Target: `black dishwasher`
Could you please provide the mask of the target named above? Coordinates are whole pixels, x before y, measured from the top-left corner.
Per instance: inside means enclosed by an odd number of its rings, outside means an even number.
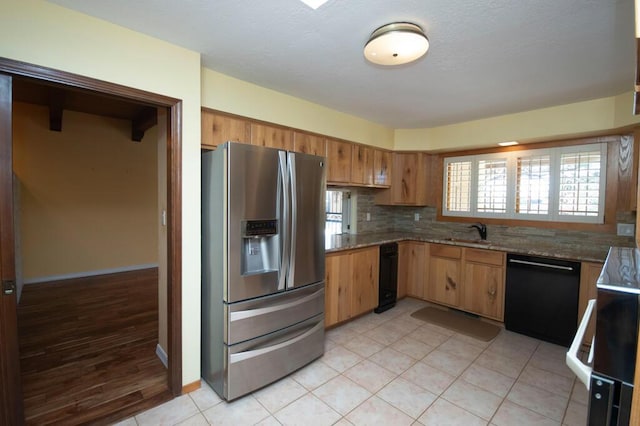
[[[507,254],[506,286],[505,295],[505,325],[506,329],[567,347],[570,346],[577,329],[578,302],[580,279],[580,263],[570,261],[513,254]]]
[[[398,247],[397,243],[388,243],[380,246],[379,253],[379,302],[378,307],[374,309],[374,313],[381,313],[395,306],[397,295],[397,278],[398,256]]]

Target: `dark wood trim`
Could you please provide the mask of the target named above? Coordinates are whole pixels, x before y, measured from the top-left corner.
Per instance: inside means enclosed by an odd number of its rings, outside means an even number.
[[[461,156],[534,149],[553,148],[561,146],[570,146],[600,143],[607,143],[607,166],[605,198],[604,224],[598,224],[567,222],[555,222],[509,219],[481,218],[482,223],[507,226],[518,226],[553,229],[564,229],[576,231],[611,233],[616,233],[616,210],[634,210],[628,198],[632,198],[630,194],[624,194],[625,199],[619,200],[619,190],[634,191],[631,187],[636,185],[635,176],[630,169],[624,177],[619,176],[619,163],[622,155],[627,155],[626,161],[632,163],[634,168],[638,161],[638,152],[634,152],[637,143],[626,146],[626,154],[621,145],[622,138],[630,135],[611,135],[542,142],[534,144],[520,145],[503,148],[489,148],[446,153],[440,154],[440,184],[438,188],[436,220],[440,222],[455,222],[470,223],[477,222],[479,218],[469,217],[442,216],[442,185],[443,163],[445,158]],[[620,204],[624,204],[624,208],[620,208]]]
[[[38,81],[70,88],[81,89],[130,101],[138,102],[151,106],[168,108],[170,112],[169,129],[167,141],[168,197],[168,275],[167,280],[169,344],[169,386],[173,395],[180,395],[182,391],[182,319],[181,315],[182,263],[182,208],[181,204],[182,200],[182,100],[150,92],[96,79],[10,59],[0,57],[0,72],[23,78],[30,78]]]
[[[51,131],[56,131],[60,132],[62,129],[62,124],[64,104],[64,91],[57,89],[51,91],[49,98],[49,109],[50,125],[49,127]]]
[[[15,268],[13,209],[12,134],[12,76],[0,74],[0,281],[15,281],[16,277]],[[4,294],[0,284],[0,425],[19,425],[24,423],[24,409],[22,393],[18,344],[17,315],[17,295],[15,290],[10,294]]]
[[[158,122],[156,109],[146,109],[138,115],[132,119],[131,127],[131,137],[133,141],[137,142],[141,142],[143,138],[146,131],[155,126]]]
[[[33,64],[0,57],[0,71],[15,76],[30,78],[50,84],[56,84],[76,89],[82,89],[101,94],[114,96],[125,100],[134,101],[149,105],[170,107],[181,100],[166,96],[97,79]]]
[[[182,102],[178,101],[169,108],[169,128],[167,132],[167,174],[169,181],[167,186],[168,190],[167,201],[169,218],[168,223],[168,251],[169,255],[167,276],[168,276],[168,319],[168,330],[170,389],[174,396],[180,395],[182,390],[182,290],[181,282],[182,272],[182,157]]]

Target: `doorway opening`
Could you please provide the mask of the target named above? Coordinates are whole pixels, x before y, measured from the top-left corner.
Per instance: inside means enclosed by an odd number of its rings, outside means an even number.
[[[145,397],[143,391],[103,407],[105,412],[98,418],[87,418],[82,422],[115,419],[158,404],[164,398],[179,395],[182,389],[180,303],[181,241],[181,192],[180,183],[181,167],[180,144],[180,124],[181,104],[178,100],[88,78],[0,58],[0,72],[10,75],[19,86],[25,81],[54,89],[45,97],[44,102],[49,111],[47,123],[51,130],[61,122],[64,127],[63,113],[66,109],[73,110],[76,101],[82,104],[85,97],[100,98],[89,103],[106,109],[115,102],[141,106],[154,111],[157,132],[165,135],[166,146],[156,151],[165,153],[166,165],[162,171],[163,179],[157,181],[163,189],[155,192],[165,194],[165,209],[158,220],[166,224],[164,235],[158,231],[158,239],[164,241],[164,254],[160,251],[159,258],[165,256],[157,263],[164,263],[166,287],[158,294],[158,278],[163,268],[151,267],[122,272],[98,268],[103,273],[83,280],[82,286],[90,288],[94,295],[93,299],[99,299],[100,285],[104,286],[107,278],[111,286],[118,281],[125,284],[120,288],[123,292],[118,297],[116,287],[102,287],[105,293],[114,294],[113,300],[105,299],[96,305],[105,305],[116,300],[140,300],[143,289],[155,293],[155,297],[144,296],[147,303],[152,298],[152,303],[144,309],[144,314],[113,307],[102,312],[117,311],[112,317],[99,318],[94,324],[102,322],[104,327],[112,326],[120,320],[128,321],[131,327],[152,328],[146,332],[158,335],[158,312],[163,312],[166,325],[166,358],[167,368],[162,376],[162,384],[166,391],[163,396]],[[148,123],[152,117],[147,113],[131,117],[131,138],[143,137],[146,130],[154,127]],[[53,273],[55,284],[49,283],[47,289],[53,286],[60,290],[69,285],[78,284],[78,277],[63,275],[64,283]],[[155,320],[146,325],[142,317],[155,310]],[[115,374],[111,374],[113,380],[104,381],[103,387],[108,387],[117,383],[118,379]],[[77,285],[66,299],[70,300],[81,293]],[[112,335],[117,338],[126,340],[126,332],[120,331]],[[45,284],[39,283],[28,289],[25,295]],[[118,414],[118,407],[127,406],[130,411]],[[16,391],[15,387],[2,382],[2,387]],[[81,352],[82,345],[78,340],[75,354]],[[167,307],[158,309],[163,297]],[[8,351],[18,351],[13,342]],[[133,403],[135,398],[141,399],[143,405]],[[88,396],[88,400],[96,399],[96,394]],[[12,143],[2,138],[0,144]],[[109,360],[103,360],[103,364],[109,364]],[[45,362],[37,362],[41,368]],[[0,340],[5,336],[0,332]],[[99,345],[95,343],[84,347]],[[6,401],[0,401],[5,407]],[[0,345],[8,342],[0,341]]]

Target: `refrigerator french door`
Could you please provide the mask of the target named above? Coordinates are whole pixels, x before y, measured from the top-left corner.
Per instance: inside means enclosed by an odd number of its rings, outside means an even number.
[[[231,142],[227,142],[216,150],[202,154],[202,376],[222,398],[232,400],[281,378],[322,355],[324,348],[324,201],[326,179],[325,160],[321,157]]]

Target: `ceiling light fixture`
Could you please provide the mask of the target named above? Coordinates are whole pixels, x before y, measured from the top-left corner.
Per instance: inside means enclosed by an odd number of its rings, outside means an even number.
[[[319,8],[321,6],[329,0],[300,0],[304,3],[311,8],[315,10]]]
[[[516,141],[510,141],[506,142],[502,142],[498,143],[499,146],[503,146],[504,147],[509,146],[518,145],[518,142]]]
[[[422,28],[415,24],[406,22],[397,22],[382,26],[374,31],[370,37],[364,48],[364,55],[366,59],[375,64],[392,66],[404,64],[415,61],[426,53],[429,47],[429,41]]]

